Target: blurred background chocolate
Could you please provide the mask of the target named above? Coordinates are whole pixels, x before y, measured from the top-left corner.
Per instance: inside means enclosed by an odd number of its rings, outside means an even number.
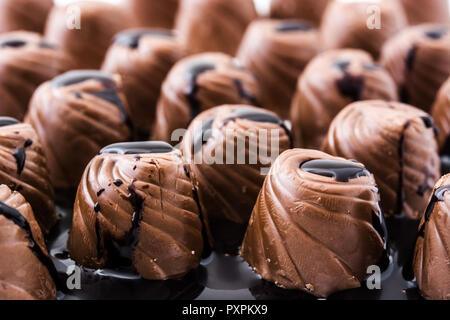
[[[450,156],[450,76],[442,86],[438,93],[434,104],[432,108],[432,116],[439,131],[438,139],[439,143],[440,151],[444,154]]]
[[[203,249],[202,226],[198,207],[194,195],[192,183],[189,178],[189,172],[184,166],[180,152],[169,145],[161,142],[117,143],[106,147],[88,165],[82,178],[75,201],[73,223],[68,242],[70,257],[83,266],[96,269],[106,267],[129,267],[145,279],[154,280],[163,280],[171,278],[179,278],[198,266]]]
[[[0,33],[11,31],[16,31],[20,30],[37,32],[39,33],[43,33],[47,16],[53,4],[53,0],[0,0]]]
[[[85,167],[92,158],[105,146],[112,143],[126,141],[131,138],[131,126],[127,112],[127,103],[125,97],[121,91],[120,81],[105,73],[97,71],[80,70],[68,72],[49,81],[39,87],[32,99],[26,121],[34,127],[44,147],[47,158],[52,183],[55,188],[64,189],[75,188],[79,182]]]
[[[381,63],[391,74],[397,84],[400,94],[401,101],[421,108],[428,112],[433,104],[436,95],[440,87],[447,79],[450,75],[450,30],[448,25],[440,25],[428,24],[407,28],[389,40],[383,48],[381,58]]]
[[[49,15],[45,30],[45,39],[56,44],[66,53],[74,59],[76,69],[98,69],[101,65],[107,50],[115,34],[122,30],[136,26],[130,13],[119,6],[107,3],[103,1],[73,1],[66,5],[55,5]]]
[[[417,283],[422,295],[427,299],[442,300],[450,300],[450,266],[447,261],[450,254],[450,175],[446,175],[439,180],[434,188],[430,202],[420,223],[418,236],[415,249],[413,268]]]
[[[192,53],[211,52],[221,52],[234,55],[237,50],[248,24],[257,17],[256,9],[252,0],[180,0],[180,6],[176,24],[176,28],[182,42]]]
[[[241,255],[262,278],[286,289],[295,289],[304,291],[318,297],[326,297],[335,292],[358,287],[367,275],[367,266],[380,264],[385,253],[387,236],[383,216],[378,206],[379,196],[373,175],[360,163],[328,155],[319,151],[303,149],[292,149],[281,154],[274,163],[265,181],[253,211],[241,250]]]
[[[29,32],[13,32],[9,33],[0,34],[0,116],[9,116],[22,120],[28,107],[29,101],[35,89],[42,83],[68,70],[73,66],[72,61],[53,45],[43,40],[40,34]]]
[[[159,28],[172,29],[174,26],[176,15],[180,0],[123,0],[122,2],[126,8],[131,10],[136,23],[138,27],[146,27]]]
[[[270,17],[278,19],[299,19],[308,21],[318,26],[321,21],[323,13],[330,0],[270,0]]]
[[[382,45],[390,38],[407,25],[407,19],[401,4],[397,1],[385,0],[380,1],[347,2],[339,1],[333,1],[328,5],[324,15],[321,27],[323,44],[327,49],[342,48],[356,48],[365,50],[372,54],[373,58],[378,58]],[[379,13],[379,19],[376,18]]]
[[[153,132],[153,140],[160,140],[175,143],[171,137],[176,129],[185,129],[196,116],[203,111],[222,104],[244,104],[259,105],[260,97],[259,85],[253,74],[241,66],[237,60],[225,54],[219,53],[207,53],[190,56],[181,60],[172,68],[163,84],[160,98],[157,105],[156,120]]]
[[[185,49],[181,46],[172,32],[159,29],[134,29],[125,31],[116,36],[114,43],[108,52],[102,68],[106,72],[112,74],[118,74],[122,77],[123,90],[128,100],[130,112],[130,117],[135,127],[137,137],[146,140],[149,138],[150,132],[155,119],[157,101],[159,97],[162,84],[167,74],[174,64],[186,54]]]
[[[268,169],[278,154],[292,147],[290,132],[283,120],[270,111],[250,106],[238,105],[225,105],[208,110],[202,113],[193,121],[184,137],[181,148],[184,157],[191,169],[191,176],[198,190],[200,203],[203,213],[209,222],[212,235],[215,241],[215,248],[220,251],[234,252],[241,242],[254,204],[265,177],[264,168]]]
[[[407,16],[409,23],[412,25],[424,23],[450,23],[449,13],[449,9],[448,0],[401,0]]]
[[[432,119],[428,114],[414,107],[399,103],[376,100],[353,103],[342,110],[331,123],[327,138],[324,142],[323,150],[330,154],[356,160],[364,164],[374,175],[381,194],[381,204],[384,214],[388,216],[403,214],[407,217],[415,219],[419,218],[425,209],[435,183],[440,176],[440,166],[437,142],[435,138],[437,131]]]
[[[350,103],[361,100],[380,99],[390,101],[398,99],[396,85],[388,72],[382,67],[374,62],[373,58],[367,52],[357,49],[337,49],[325,52],[315,57],[308,65],[298,81],[296,93],[292,102],[290,119],[291,119],[296,146],[318,149],[326,135],[330,124],[337,113]]]
[[[20,193],[11,191],[6,185],[0,185],[0,296],[0,300],[47,300],[56,299],[56,287],[54,282],[56,275],[54,267],[48,255],[43,235],[35,218],[31,206]]]
[[[54,204],[54,197],[53,188],[51,184],[47,167],[47,163],[43,148],[35,131],[29,124],[23,124],[12,118],[4,117],[0,117],[0,160],[2,164],[0,168],[0,183],[9,186],[12,190],[16,190],[20,192],[32,206],[35,212],[35,217],[44,233],[48,233],[57,221],[57,217]]]
[[[237,55],[242,64],[255,74],[261,86],[262,98],[261,103],[263,107],[271,109],[285,119],[289,118],[289,108],[297,80],[306,65],[321,49],[318,30],[309,23],[297,20],[273,20],[265,19],[252,22],[247,30]]]

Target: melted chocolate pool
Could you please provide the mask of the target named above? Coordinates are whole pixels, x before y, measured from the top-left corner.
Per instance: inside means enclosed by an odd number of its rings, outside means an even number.
[[[352,179],[358,178],[364,176],[370,176],[370,172],[363,167],[357,164],[353,163],[349,161],[345,161],[322,159],[316,159],[305,162],[299,166],[304,171],[318,175],[333,178],[340,182],[347,182]]]
[[[172,146],[167,143],[159,141],[147,141],[145,142],[132,142],[118,143],[110,145],[104,148],[100,152],[100,154],[119,154],[123,155],[138,154],[145,154],[160,153],[158,154],[169,153],[174,150]]]

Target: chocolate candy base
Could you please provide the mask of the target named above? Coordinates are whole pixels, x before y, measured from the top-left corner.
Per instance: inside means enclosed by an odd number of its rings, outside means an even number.
[[[214,252],[203,260],[199,267],[180,280],[156,281],[145,280],[128,270],[92,270],[81,268],[81,290],[75,290],[65,289],[59,292],[58,299],[65,300],[81,299],[86,300],[106,300],[110,299],[131,300],[154,300],[171,299],[190,300],[194,299],[205,300],[219,300],[223,299],[238,300],[248,299],[275,300],[309,300],[317,298],[300,291],[286,290],[278,287],[273,284],[263,280],[251,270],[247,263],[240,257]],[[391,262],[387,269],[382,273],[381,290],[370,290],[366,288],[365,283],[359,288],[333,294],[327,299],[348,300],[413,300],[422,299],[414,281],[406,281],[402,274],[404,266],[409,263],[419,221],[413,221],[400,217],[395,217],[386,220],[390,238],[390,246]],[[72,219],[72,209],[66,205],[71,202],[67,199],[68,194],[58,193],[59,197],[57,209],[62,219],[52,232],[49,239],[49,252],[59,273],[62,284],[66,285],[68,267],[75,264],[68,256],[66,249],[66,243]]]

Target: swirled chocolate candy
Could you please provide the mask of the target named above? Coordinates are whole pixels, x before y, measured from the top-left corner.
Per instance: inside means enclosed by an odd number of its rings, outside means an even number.
[[[432,116],[439,131],[438,139],[441,152],[446,155],[450,155],[450,76],[447,81],[443,84],[437,95],[435,102],[432,108]]]
[[[450,23],[448,1],[444,0],[401,0],[402,3],[408,18],[409,23],[412,25],[424,23]]]
[[[401,101],[421,108],[428,112],[432,105],[439,89],[450,75],[450,30],[448,25],[421,25],[413,27],[407,28],[388,41],[383,48],[380,63],[390,72],[396,83],[399,89]]]
[[[419,289],[424,297],[428,299],[443,300],[450,300],[450,266],[448,262],[450,254],[450,238],[449,234],[450,224],[450,175],[446,175],[438,181],[433,191],[430,202],[421,221],[419,228],[419,234],[416,243],[413,267]]]
[[[360,161],[373,173],[380,189],[382,210],[385,215],[398,215],[403,214],[410,218],[418,219],[426,206],[434,184],[440,176],[440,167],[437,144],[435,137],[437,132],[432,119],[428,114],[414,107],[400,103],[373,100],[369,101],[353,103],[342,110],[331,123],[327,138],[324,142],[323,150],[330,154]]]
[[[13,32],[9,33],[0,34],[0,116],[9,116],[22,120],[28,107],[29,101],[35,89],[42,83],[73,67],[71,61],[62,52],[58,50],[51,44],[45,42],[39,34],[28,32]]]
[[[138,27],[145,27],[160,28],[171,29],[173,28],[178,7],[180,0],[125,0],[123,2],[127,9],[131,10]]]
[[[137,135],[144,140],[148,139],[151,127],[155,119],[156,105],[161,89],[161,85],[167,74],[174,64],[185,55],[185,51],[179,43],[172,32],[159,29],[134,29],[125,31],[116,36],[113,46],[109,50],[103,65],[102,70],[111,74],[118,74],[122,77],[123,89],[128,101],[130,109],[130,116],[137,132]]]
[[[127,141],[131,135],[131,126],[127,113],[127,102],[121,91],[120,82],[108,74],[97,71],[82,70],[69,72],[55,78],[51,81],[45,83],[38,88],[31,102],[29,111],[25,121],[34,127],[44,147],[48,162],[51,180],[55,188],[66,189],[75,188],[78,184],[84,169],[88,162],[106,145],[116,142]]]
[[[256,11],[252,0],[181,0],[176,24],[176,28],[182,42],[192,53],[211,52],[221,52],[234,55],[237,50],[248,24],[257,17]]]
[[[375,62],[369,54],[364,51],[355,49],[340,49],[324,52],[312,60],[298,80],[297,90],[291,105],[291,119],[293,126],[293,130],[297,146],[316,149],[320,148],[322,142],[334,117],[349,103],[361,100],[380,99],[390,101],[398,99],[396,85],[387,71]]]
[[[11,191],[6,185],[0,185],[0,300],[41,300],[56,299],[56,288],[54,280],[57,275],[54,267],[48,255],[45,245],[44,238],[37,222],[35,219],[32,208],[20,193]]]
[[[388,39],[407,26],[407,19],[403,9],[400,3],[396,1],[369,1],[352,1],[354,2],[332,1],[325,11],[321,27],[323,43],[326,49],[343,48],[353,48],[362,49],[372,54],[373,58],[378,58],[382,46]]]
[[[299,19],[308,21],[316,25],[320,25],[323,13],[326,7],[330,1],[328,0],[271,0],[270,5],[270,16],[274,18],[283,19]]]
[[[136,26],[135,22],[128,11],[119,6],[107,3],[104,1],[75,1],[63,6],[55,5],[49,15],[45,30],[45,38],[50,41],[59,45],[63,51],[73,58],[75,62],[76,69],[96,69],[100,67],[110,44],[115,34],[122,30]]]
[[[43,31],[47,16],[53,4],[53,0],[0,0],[0,33],[12,31],[23,30],[42,33]]]
[[[287,119],[289,115],[289,107],[295,91],[295,87],[298,77],[308,63],[320,50],[319,34],[316,28],[307,22],[296,20],[266,20],[255,20],[247,30],[237,55],[242,64],[255,74],[261,86],[262,98],[261,104]]]
[[[226,54],[218,53],[207,53],[188,57],[179,61],[171,70],[163,84],[160,98],[157,107],[156,120],[153,132],[153,140],[172,141],[172,135],[176,129],[185,129],[189,124],[200,112],[222,104],[247,104],[258,105],[260,92],[258,83],[253,74],[240,66],[236,60]]]
[[[268,169],[276,157],[282,152],[291,147],[290,133],[284,122],[275,114],[269,111],[250,106],[236,105],[228,105],[214,108],[201,113],[192,123],[183,139],[181,148],[186,161],[191,169],[191,177],[198,189],[200,204],[211,228],[212,237],[216,240],[216,248],[227,251],[235,249],[235,245],[240,243],[254,204],[264,179],[264,168]]]
[[[379,264],[385,256],[386,232],[383,216],[378,204],[379,196],[373,175],[360,163],[331,156],[315,150],[293,149],[281,154],[271,168],[256,202],[242,246],[241,254],[254,270],[265,279],[287,289],[298,289],[319,297],[326,297],[334,292],[358,287],[365,277],[368,266]]]
[[[82,178],[75,201],[73,223],[68,243],[71,258],[81,265],[91,268],[130,266],[143,278],[153,280],[161,280],[181,277],[197,266],[203,250],[202,225],[197,204],[194,198],[193,186],[188,176],[188,172],[183,163],[180,152],[163,142],[137,142],[135,143],[121,143],[105,147],[88,165]]]
[[[36,219],[44,233],[48,233],[57,220],[54,204],[54,197],[53,190],[50,180],[43,148],[35,131],[29,124],[23,124],[12,118],[4,117],[0,117],[0,160],[2,164],[0,168],[0,184],[8,185],[11,189],[19,191],[31,205],[35,211]]]

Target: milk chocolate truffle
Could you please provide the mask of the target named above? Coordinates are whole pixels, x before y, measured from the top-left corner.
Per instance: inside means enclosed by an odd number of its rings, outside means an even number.
[[[450,236],[449,232],[450,228],[450,175],[446,175],[439,180],[434,188],[431,199],[419,226],[419,234],[416,242],[413,267],[419,289],[424,297],[428,299],[439,300],[450,300],[450,266],[448,262],[450,254]]]
[[[180,0],[180,7],[177,19],[176,28],[178,30],[181,40],[192,53],[211,52],[221,52],[234,55],[237,50],[248,24],[257,17],[256,10],[252,0]]]
[[[126,6],[132,11],[133,15],[136,20],[138,27],[155,27],[169,29],[173,28],[178,7],[180,0],[124,0]]]
[[[115,34],[120,31],[134,26],[134,23],[130,16],[129,12],[119,6],[99,1],[76,1],[63,6],[54,6],[49,15],[45,30],[45,38],[49,41],[53,42],[59,45],[63,51],[73,58],[77,69],[96,69],[100,68],[108,48]]]
[[[0,33],[21,30],[32,31],[42,33],[43,31],[47,16],[53,4],[53,0],[0,0]]]
[[[51,180],[54,188],[65,189],[75,188],[79,182],[85,167],[92,158],[106,145],[117,142],[128,141],[131,135],[131,126],[127,114],[127,102],[121,91],[120,83],[106,73],[95,71],[82,70],[69,72],[55,78],[39,87],[32,99],[29,112],[26,117],[26,122],[31,124],[37,132],[43,145],[47,156]]]
[[[283,19],[287,18],[292,19],[299,19],[308,21],[316,25],[320,25],[323,13],[330,0],[271,0],[270,5],[270,16],[274,18],[279,18]]]
[[[402,3],[408,18],[409,23],[412,25],[424,23],[450,23],[448,0],[401,0]]]
[[[51,44],[43,40],[41,36],[36,33],[28,32],[12,32],[10,33],[0,34],[0,115],[13,117],[22,120],[28,107],[29,101],[35,89],[42,83],[68,70],[72,67],[71,61],[64,54]]]
[[[407,28],[387,42],[383,48],[381,59],[381,64],[390,72],[398,86],[400,93],[402,102],[408,103],[423,109],[429,111],[440,87],[447,79],[450,75],[450,31],[448,25],[421,25],[413,27]]]
[[[130,266],[143,278],[151,280],[163,280],[171,278],[180,278],[193,268],[198,267],[203,248],[202,225],[197,204],[194,198],[193,186],[188,177],[189,173],[183,163],[180,152],[169,145],[161,142],[117,143],[104,148],[88,165],[79,186],[74,207],[73,225],[68,242],[68,247],[71,258],[81,265],[91,268]]]
[[[325,52],[312,60],[298,80],[296,93],[292,102],[290,118],[292,122],[295,143],[299,146],[315,149],[320,148],[321,144],[327,133],[329,125],[338,112],[350,103],[361,100],[380,99],[389,101],[398,99],[397,91],[395,83],[388,72],[374,61],[370,55],[364,51],[356,49],[338,49]]]
[[[153,134],[153,140],[171,141],[174,130],[181,128],[186,128],[189,124],[200,112],[222,104],[244,104],[259,105],[260,95],[259,85],[253,74],[241,66],[238,61],[225,54],[219,53],[207,53],[188,57],[179,61],[171,70],[163,84],[160,98],[157,106],[156,119]]]
[[[291,147],[290,132],[285,123],[275,114],[270,111],[250,106],[238,105],[225,105],[208,110],[200,114],[192,123],[183,139],[181,150],[191,169],[191,176],[198,190],[200,203],[203,213],[209,222],[213,238],[225,246],[225,250],[232,250],[233,242],[240,243],[251,213],[252,209],[264,180],[264,168],[268,169],[278,155]],[[223,234],[228,235],[227,240],[221,239]],[[230,235],[234,230],[236,235]]]
[[[159,29],[133,29],[121,33],[116,36],[114,44],[110,49],[107,55],[102,69],[111,74],[118,74],[122,77],[123,89],[128,101],[130,109],[130,117],[135,126],[138,136],[145,140],[149,139],[150,129],[155,119],[156,107],[157,101],[161,90],[161,86],[167,74],[174,64],[185,55],[185,50],[179,43],[172,32]]]
[[[426,113],[414,107],[400,103],[373,100],[369,101],[353,103],[342,110],[331,123],[327,138],[324,142],[323,150],[330,154],[360,161],[373,173],[380,189],[382,210],[385,215],[399,215],[403,213],[407,217],[416,219],[425,209],[434,184],[440,176],[440,166],[437,143],[435,137],[437,131],[430,116]]]
[[[33,207],[36,213],[36,218],[39,223],[42,230],[47,233],[57,220],[54,204],[54,198],[53,189],[51,184],[47,167],[47,163],[43,148],[35,131],[29,124],[23,124],[12,118],[4,117],[0,117],[0,160],[2,164],[0,167],[0,184],[4,184],[21,193]]]
[[[242,246],[241,254],[254,270],[264,278],[284,288],[301,290],[318,297],[326,297],[334,292],[359,287],[361,282],[365,279],[368,266],[380,263],[385,255],[386,233],[383,216],[378,205],[379,196],[373,175],[369,173],[362,164],[313,150],[301,149],[292,149],[280,155],[271,168],[256,202]]]
[[[443,85],[437,95],[436,100],[432,108],[432,116],[439,131],[438,140],[440,149],[443,154],[450,155],[450,76],[447,81]]]
[[[321,28],[323,43],[326,49],[343,48],[353,48],[362,49],[372,54],[374,58],[378,58],[382,45],[391,37],[407,25],[407,21],[406,16],[400,3],[396,1],[383,0],[381,1],[349,2],[333,1],[329,4],[324,14]],[[379,19],[376,17],[379,13]]]
[[[298,77],[308,63],[320,50],[319,34],[315,28],[307,22],[296,20],[267,20],[256,20],[249,26],[238,53],[238,57],[242,64],[255,74],[261,86],[262,96],[262,105],[274,111],[284,118],[289,118],[289,107],[295,91],[295,87]]]
[[[56,287],[54,281],[57,274],[46,249],[43,235],[35,218],[31,206],[20,193],[11,191],[6,185],[0,185],[0,300],[45,300],[56,299]]]

